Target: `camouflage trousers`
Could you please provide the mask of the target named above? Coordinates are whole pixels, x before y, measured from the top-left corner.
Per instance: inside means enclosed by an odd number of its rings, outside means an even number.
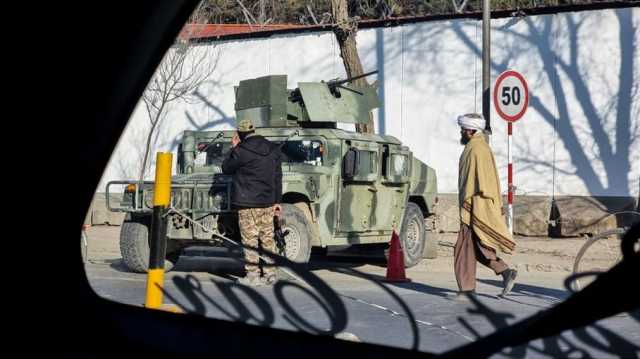
[[[260,259],[258,254],[267,251],[271,253],[276,253],[276,246],[274,238],[274,226],[273,221],[275,206],[264,208],[253,208],[241,209],[238,211],[240,232],[244,247],[245,267],[247,274],[252,273],[260,275],[261,270]],[[262,266],[262,274],[265,276],[275,274],[275,267],[271,265],[274,261],[266,256],[263,256],[268,266]]]

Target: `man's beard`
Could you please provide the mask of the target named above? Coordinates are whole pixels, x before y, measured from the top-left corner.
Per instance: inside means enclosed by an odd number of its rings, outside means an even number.
[[[460,139],[460,144],[462,145],[466,145],[470,140],[471,139],[465,136],[463,134]]]

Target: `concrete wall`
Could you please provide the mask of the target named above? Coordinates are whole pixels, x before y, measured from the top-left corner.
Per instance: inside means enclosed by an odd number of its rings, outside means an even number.
[[[588,234],[594,234],[620,227],[629,227],[635,223],[640,222],[640,214],[637,210],[637,199],[626,197],[557,196],[554,201],[548,196],[514,196],[514,234],[529,236],[572,237]],[[440,194],[437,213],[436,228],[441,232],[458,232],[460,225],[459,209],[457,195],[451,194]],[[506,195],[502,200],[506,204]]]
[[[503,70],[514,69],[523,73],[529,84],[531,96],[530,107],[525,117],[514,125],[514,175],[518,195],[629,196],[637,198],[640,186],[640,53],[637,48],[640,35],[640,8],[592,11],[494,20],[492,36],[492,82]],[[457,164],[462,148],[458,143],[459,131],[455,123],[456,115],[481,110],[481,23],[474,20],[451,20],[358,31],[357,41],[365,70],[379,69],[377,79],[381,83],[380,96],[385,104],[375,114],[377,132],[394,135],[409,145],[415,156],[436,168],[440,193],[457,192]],[[240,80],[271,74],[287,74],[289,86],[294,87],[298,81],[315,81],[345,76],[334,34],[326,33],[285,35],[262,39],[228,41],[205,45],[216,54],[217,66],[212,80],[198,90],[204,100],[196,104],[175,103],[161,124],[152,151],[175,151],[182,131],[188,129],[231,129],[234,123],[233,88]],[[106,181],[135,177],[142,155],[142,146],[149,123],[142,105],[136,110],[113,155],[97,192],[103,192]],[[504,190],[506,186],[506,125],[492,109],[492,141]]]

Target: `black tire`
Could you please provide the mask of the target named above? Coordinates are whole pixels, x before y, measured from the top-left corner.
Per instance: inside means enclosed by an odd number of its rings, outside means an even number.
[[[289,230],[289,234],[285,238],[285,250],[286,256],[289,260],[300,263],[307,263],[309,260],[311,252],[311,225],[303,212],[293,204],[281,204],[284,222],[282,226],[283,231]]]
[[[409,202],[407,205],[401,229],[400,238],[403,250],[405,267],[409,268],[414,266],[421,262],[425,244],[426,235],[425,230],[424,218],[420,209],[416,204]]]
[[[127,268],[132,271],[138,273],[146,273],[148,269],[149,255],[149,222],[139,218],[132,218],[128,215],[121,227],[120,238],[120,249],[123,261]],[[169,271],[173,268],[179,257],[179,252],[174,252],[166,255],[164,263],[165,271]]]
[[[319,258],[323,258],[328,256],[328,247],[313,246],[311,250],[311,255]]]

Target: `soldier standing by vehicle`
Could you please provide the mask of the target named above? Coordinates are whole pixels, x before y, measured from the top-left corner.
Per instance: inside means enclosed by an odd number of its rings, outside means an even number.
[[[454,270],[460,293],[475,294],[476,270],[476,261],[492,269],[496,275],[502,275],[504,288],[501,295],[506,295],[513,287],[517,274],[516,270],[512,269],[501,259],[496,254],[496,249],[508,254],[514,250],[515,244],[502,216],[502,200],[494,156],[484,137],[485,120],[480,114],[466,114],[458,118],[458,123],[461,128],[461,142],[465,147],[459,162],[459,199],[461,226],[457,241],[454,248]]]
[[[276,247],[274,239],[274,232],[273,217],[281,211],[279,204],[282,196],[282,183],[281,160],[279,147],[256,133],[254,127],[250,120],[240,120],[238,127],[238,132],[232,139],[232,148],[223,162],[222,169],[224,174],[232,175],[232,193],[231,198],[232,206],[238,210],[240,232],[244,249],[246,276],[238,281],[242,284],[258,286],[256,285],[273,284],[277,279],[273,260],[268,257],[265,261],[267,266],[261,266],[258,254],[259,249],[272,253],[276,253]]]

